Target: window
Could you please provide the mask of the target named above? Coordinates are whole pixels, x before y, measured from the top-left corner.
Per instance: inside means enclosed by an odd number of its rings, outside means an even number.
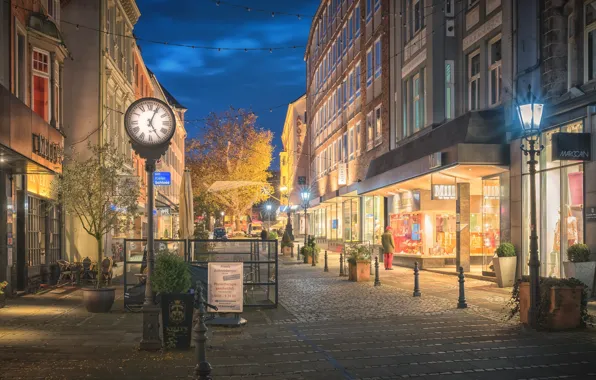
[[[355,89],[356,97],[359,97],[360,95],[360,90],[361,72],[361,68],[360,64],[357,64],[355,68],[355,79],[354,77],[355,85]]]
[[[354,83],[354,73],[352,70],[349,74],[349,95],[350,103],[352,103],[354,99],[355,88]]]
[[[353,40],[354,32],[353,28],[354,24],[353,19],[353,15],[350,15],[348,23],[348,36],[350,48],[353,44]]]
[[[468,9],[474,7],[477,3],[478,5],[479,0],[468,0]]]
[[[355,134],[355,155],[357,156],[360,154],[361,146],[360,138],[361,134],[361,124],[359,121],[356,125]]]
[[[14,69],[15,81],[15,89],[14,87],[15,95],[26,104],[27,92],[27,60],[26,56],[27,48],[25,33],[20,30],[18,27],[15,38],[15,65]]]
[[[374,64],[375,62],[375,79],[379,77],[381,74],[382,65],[381,58],[381,42],[380,37],[375,43],[374,50],[375,48]]]
[[[375,110],[375,142],[377,145],[381,143],[382,139],[382,121],[381,106],[378,106]]]
[[[355,8],[354,13],[354,38],[357,38],[360,34],[360,16],[361,18],[360,12],[360,8],[359,6]]]
[[[584,49],[585,81],[587,82],[596,79],[596,1],[594,1],[585,5],[585,24]]]
[[[500,104],[501,100],[502,75],[501,70],[502,65],[501,56],[501,40],[499,36],[499,39],[490,43],[489,48],[489,105],[494,106]]]
[[[343,150],[344,154],[343,161],[346,162],[348,161],[348,137],[347,132],[344,132],[343,137]]]
[[[336,141],[337,143],[337,153],[336,162],[341,162],[342,160],[342,142],[341,137]]]
[[[454,61],[450,60],[445,61],[445,118],[449,120],[454,118],[455,110],[454,102],[455,98],[454,87]]]
[[[342,82],[343,92],[343,106],[345,109],[348,103],[347,90],[347,82],[344,78],[343,84]]]
[[[366,22],[368,23],[372,18],[372,1],[374,0],[366,0]]]
[[[367,52],[367,87],[372,85],[373,69],[373,59],[372,50],[369,49]]]
[[[408,118],[409,114],[408,109],[408,89],[410,85],[411,80],[404,80],[402,88],[402,138],[409,136]]]
[[[375,0],[375,8],[374,6],[375,12],[378,11],[381,5],[381,0]]]
[[[343,55],[345,55],[347,51],[348,43],[347,27],[344,25],[342,32],[343,38],[342,37],[343,43]]]
[[[351,161],[354,157],[355,148],[354,143],[354,129],[353,127],[349,129],[349,158]]]
[[[414,0],[412,7],[412,36],[422,29],[424,21],[423,18],[423,13],[424,7],[423,0]]]
[[[422,81],[419,73],[413,77],[412,86],[413,112],[413,125],[414,133],[422,129],[423,125],[423,112],[422,85]]]
[[[60,0],[47,0],[47,12],[49,17],[51,18],[55,21],[59,21],[60,4]]]
[[[468,73],[469,77],[468,92],[469,110],[479,110],[479,95],[480,73],[480,59],[479,52],[476,52],[469,55],[468,62]]]
[[[373,145],[373,141],[374,137],[373,133],[373,113],[371,112],[369,113],[368,113],[366,118],[367,134],[367,150],[368,150],[372,149]]]
[[[38,49],[34,49],[32,57],[32,81],[33,85],[32,92],[32,107],[34,112],[35,112],[47,122],[50,122],[50,110],[49,106],[50,102],[50,88],[49,84],[50,74],[50,60],[49,53]]]
[[[455,0],[446,0],[445,3],[445,16],[449,17],[453,17],[455,12],[454,11],[454,4]]]

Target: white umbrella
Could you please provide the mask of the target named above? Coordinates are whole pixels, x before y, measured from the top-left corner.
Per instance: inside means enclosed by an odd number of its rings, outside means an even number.
[[[193,195],[189,170],[185,170],[182,179],[180,191],[180,238],[187,240],[193,237],[194,231]]]

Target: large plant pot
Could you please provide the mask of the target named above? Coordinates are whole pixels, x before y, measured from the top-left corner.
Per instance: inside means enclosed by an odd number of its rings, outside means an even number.
[[[83,288],[83,303],[87,311],[93,313],[106,313],[110,311],[115,299],[115,288],[106,287],[108,288]]]
[[[194,296],[191,294],[166,293],[161,295],[162,329],[162,333],[164,344],[166,348],[186,349],[190,349],[192,331],[193,309]]]
[[[5,307],[6,303],[6,294],[0,294],[0,309],[4,307]]]
[[[365,281],[370,281],[370,267],[371,269],[370,261],[358,261],[354,264],[349,262],[349,267],[348,280],[358,282]]]
[[[283,256],[289,256],[291,255],[292,247],[282,247],[282,252]]]
[[[594,284],[594,278],[596,267],[596,262],[564,262],[563,264],[566,278],[575,278],[585,284],[588,288],[588,294],[591,294]]]
[[[312,264],[313,257],[311,256],[305,256],[303,260],[304,262],[304,263],[308,264]]]
[[[550,292],[550,303],[547,317],[545,323],[545,327],[549,329],[558,330],[572,329],[580,326],[581,322],[581,307],[582,287],[577,287],[573,288],[567,287],[551,287]],[[519,295],[520,301],[520,321],[525,324],[529,323],[528,313],[530,304],[530,291],[529,282],[522,282],[520,285],[520,291]]]
[[[514,257],[494,257],[493,260],[494,269],[497,279],[497,283],[500,288],[507,287],[512,287],[515,281],[516,267],[517,261],[517,257],[513,256]]]

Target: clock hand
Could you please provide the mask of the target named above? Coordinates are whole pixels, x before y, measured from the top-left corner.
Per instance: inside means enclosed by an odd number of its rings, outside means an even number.
[[[159,108],[155,108],[157,109],[155,110],[153,115],[150,121],[149,122],[150,126],[153,127],[153,124],[152,123],[155,116],[156,115]]]

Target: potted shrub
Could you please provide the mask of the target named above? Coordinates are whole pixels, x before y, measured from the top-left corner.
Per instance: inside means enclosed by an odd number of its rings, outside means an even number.
[[[590,251],[587,245],[583,244],[574,244],[567,249],[567,256],[569,261],[563,263],[566,278],[575,278],[579,280],[587,286],[590,293],[592,291],[594,284],[594,276],[596,268],[596,262],[590,261]]]
[[[588,320],[587,306],[588,298],[587,287],[580,281],[574,278],[569,279],[548,277],[549,278],[540,278],[540,302],[538,310],[538,321],[539,327],[546,329],[559,330],[570,329],[584,326]],[[529,276],[525,276],[520,280],[516,281],[513,288],[512,295],[509,305],[511,309],[509,317],[510,319],[519,313],[520,321],[524,324],[529,324],[528,314],[530,303],[530,297]]]
[[[165,346],[168,348],[181,348],[186,349],[190,348],[190,344],[192,328],[193,305],[194,297],[189,292],[191,285],[191,275],[187,264],[183,258],[174,252],[171,252],[166,249],[161,251],[156,255],[154,272],[151,279],[153,287],[160,299],[162,316],[162,334]]]
[[[0,308],[1,308],[5,307],[6,303],[6,293],[5,295],[4,290],[8,285],[9,284],[5,281],[1,282],[0,283]]]
[[[493,263],[498,285],[500,288],[513,286],[515,281],[517,258],[515,248],[511,243],[506,242],[499,245],[495,252],[495,257],[493,257]]]
[[[75,152],[67,159],[61,175],[55,177],[52,183],[52,191],[57,205],[62,205],[67,215],[71,215],[77,218],[82,229],[95,239],[97,252],[97,277],[96,287],[83,289],[83,302],[87,310],[94,313],[109,312],[115,299],[115,289],[104,284],[101,264],[104,258],[104,250],[103,243],[105,234],[112,230],[126,230],[138,212],[137,202],[140,194],[138,181],[134,177],[121,175],[129,170],[127,160],[123,155],[108,145],[98,146],[89,144],[88,149],[90,153],[89,158],[83,159]]]
[[[290,237],[290,236],[287,230],[285,231],[282,237],[281,245],[282,249],[282,254],[285,256],[289,256],[291,253],[292,249],[294,246],[294,244]]]
[[[348,280],[357,282],[370,280],[371,258],[371,249],[366,245],[345,246],[345,252],[348,258]]]
[[[270,231],[268,235],[268,240],[278,240],[278,235],[276,231]]]
[[[313,257],[314,255],[314,251],[312,247],[308,246],[304,246],[300,249],[302,256],[303,254],[303,259],[304,263],[311,264],[312,264]]]

